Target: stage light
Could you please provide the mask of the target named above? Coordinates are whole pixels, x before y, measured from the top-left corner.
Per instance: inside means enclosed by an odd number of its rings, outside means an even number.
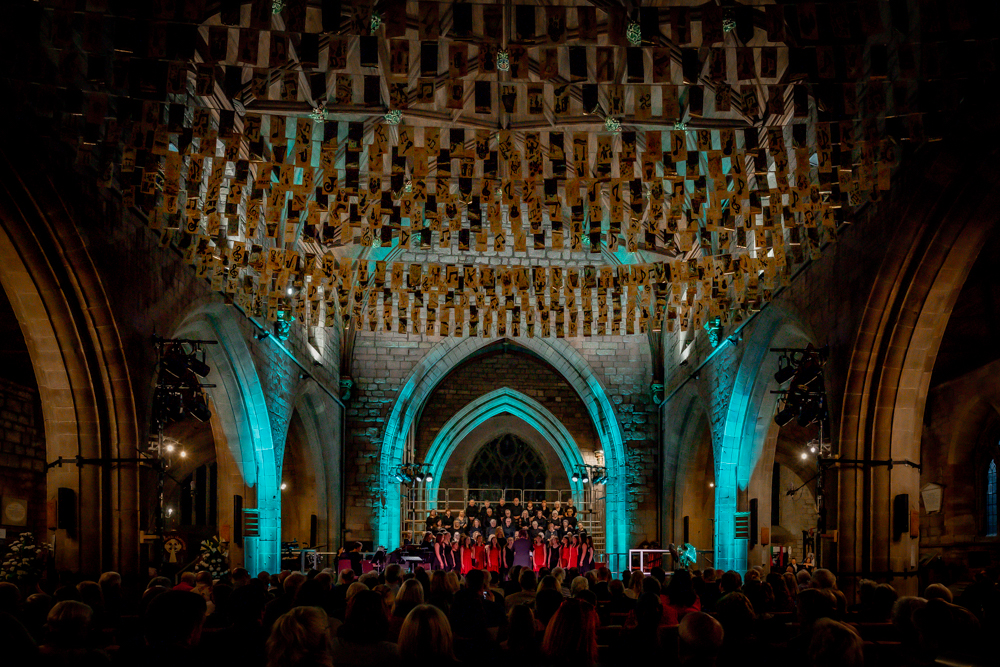
[[[165,451],[168,453],[172,453],[174,450],[174,446],[171,444],[167,444],[165,447]]]
[[[580,479],[578,472],[574,472],[571,478],[574,483],[579,481]]]
[[[186,458],[187,456],[187,452],[184,450],[180,450],[179,454],[180,458]]]
[[[815,454],[817,450],[818,449],[814,446],[811,446],[810,448],[810,452]]]
[[[714,482],[710,482],[709,485],[710,488],[714,488],[715,486]]]
[[[583,483],[589,483],[590,479],[588,474],[586,473],[584,473],[582,480]]]
[[[429,473],[428,473],[425,478],[425,481],[429,483],[433,480],[433,476]]]
[[[168,517],[172,516],[174,510],[172,509],[174,508],[166,508],[166,516]]]
[[[394,476],[397,482],[401,483],[403,482],[403,478],[400,473],[396,472]]]
[[[187,404],[187,413],[199,422],[206,422],[211,419],[212,413],[204,398],[201,396],[196,396]]]
[[[804,427],[815,421],[820,416],[821,408],[819,401],[810,401],[802,405],[802,406],[797,419],[799,425]]]
[[[787,356],[783,356],[779,358],[779,370],[774,375],[774,379],[779,385],[784,383],[791,379],[795,375],[796,369],[791,363]],[[783,361],[785,365],[781,365]]]
[[[210,366],[202,360],[193,357],[188,360],[188,367],[193,373],[199,377],[204,378],[208,376],[211,370]]]
[[[287,489],[287,483],[282,482],[280,489],[283,491]]]
[[[187,357],[180,355],[175,355],[164,358],[162,364],[165,371],[176,378],[182,378],[186,373],[189,367]]]
[[[774,416],[774,421],[780,428],[795,418],[797,410],[786,403],[786,406]]]
[[[294,291],[292,287],[289,287],[287,290],[287,295],[291,296],[292,294],[293,296]]]
[[[801,455],[801,459],[805,460],[808,458],[808,454],[806,452],[802,452]]]

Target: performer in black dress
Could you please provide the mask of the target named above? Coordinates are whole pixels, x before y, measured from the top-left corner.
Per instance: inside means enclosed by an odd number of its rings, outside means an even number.
[[[561,548],[558,537],[553,536],[549,541],[546,551],[546,567],[548,567],[550,571],[555,568],[560,566],[560,554]]]

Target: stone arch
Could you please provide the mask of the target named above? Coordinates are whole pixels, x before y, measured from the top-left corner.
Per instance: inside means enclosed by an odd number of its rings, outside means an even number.
[[[55,530],[57,566],[86,572],[117,569],[125,573],[139,572],[139,506],[137,465],[98,463],[113,458],[133,458],[140,443],[131,383],[120,336],[108,299],[87,249],[58,190],[45,175],[32,174],[30,182],[22,177],[4,152],[0,155],[0,283],[8,296],[22,330],[36,376],[42,407],[43,426],[48,459],[84,457],[95,461],[79,467],[69,463],[48,469],[47,482],[48,501],[55,502],[58,487],[69,487],[77,493],[76,536]]]
[[[759,316],[752,335],[745,341],[746,348],[740,362],[721,429],[721,438],[714,445],[716,471],[715,492],[715,568],[744,572],[747,568],[747,543],[735,538],[735,513],[747,509],[740,501],[740,495],[748,489],[755,468],[763,453],[771,430],[778,396],[769,392],[777,387],[773,377],[778,368],[778,355],[770,352],[771,347],[803,347],[813,340],[789,313],[775,306],[771,306]],[[768,454],[773,459],[773,446]],[[769,469],[762,473],[769,478]]]
[[[333,550],[339,541],[343,490],[341,478],[343,452],[341,448],[343,424],[342,408],[313,382],[308,382],[296,396],[293,406],[294,412],[299,415],[306,437],[307,455],[321,481],[317,483],[318,507],[317,544],[327,544],[327,550]]]
[[[921,462],[921,432],[933,366],[950,314],[979,252],[996,223],[1000,196],[997,167],[986,156],[966,154],[946,143],[912,174],[896,210],[888,212],[897,222],[849,352],[838,437],[841,457],[861,461],[894,459]],[[913,539],[907,534],[893,540],[890,508],[896,494],[908,493],[911,510],[918,506],[920,471],[910,465],[882,466],[862,465],[838,471],[839,499],[837,521],[840,534],[857,535],[857,539],[837,542],[837,568],[852,578],[874,574],[905,577],[896,587],[903,595],[916,592]]]
[[[450,371],[479,350],[496,343],[497,339],[465,338],[444,339],[430,350],[412,370],[400,390],[386,423],[380,456],[379,481],[382,501],[377,510],[377,528],[374,532],[378,543],[393,547],[399,543],[401,522],[399,488],[390,478],[392,469],[401,463],[414,425],[427,398],[436,386]],[[522,338],[516,344],[540,357],[557,370],[575,390],[585,405],[596,430],[604,452],[609,478],[605,503],[608,554],[627,551],[629,529],[626,478],[627,461],[621,429],[613,406],[600,380],[580,353],[565,341],[556,339]]]
[[[445,468],[456,447],[482,423],[498,414],[510,414],[531,425],[556,452],[568,476],[572,475],[573,467],[585,464],[580,451],[570,433],[549,410],[533,399],[518,391],[505,387],[485,394],[471,402],[453,416],[439,432],[428,451],[424,461],[430,466],[434,480],[441,480]],[[574,493],[582,491],[582,483],[570,481]]]
[[[174,337],[196,338],[217,340],[219,344],[207,346],[207,361],[212,369],[205,383],[217,385],[206,390],[210,397],[225,442],[245,485],[255,489],[255,507],[260,515],[260,535],[255,538],[245,538],[245,566],[252,571],[277,572],[280,568],[280,468],[276,455],[264,393],[253,359],[231,309],[220,305],[206,308],[191,315],[174,333]],[[243,517],[233,517],[232,521],[241,521]],[[244,507],[252,508],[248,501]]]
[[[661,512],[661,533],[664,543],[677,543],[682,541],[683,535],[684,497],[690,480],[691,468],[702,453],[698,449],[703,445],[699,441],[707,434],[708,441],[707,446],[711,449],[711,429],[704,403],[693,388],[685,387],[670,401],[663,406],[661,416],[663,456]],[[701,549],[705,545],[694,544]]]

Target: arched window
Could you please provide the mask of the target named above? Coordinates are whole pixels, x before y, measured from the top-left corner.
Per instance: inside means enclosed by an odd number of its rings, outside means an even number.
[[[547,476],[545,465],[538,453],[529,445],[513,435],[505,434],[483,446],[476,454],[468,470],[467,484],[469,489],[545,489]]]
[[[997,469],[996,460],[991,460],[988,467],[986,477],[986,532],[987,536],[996,536],[998,532],[997,481]]]

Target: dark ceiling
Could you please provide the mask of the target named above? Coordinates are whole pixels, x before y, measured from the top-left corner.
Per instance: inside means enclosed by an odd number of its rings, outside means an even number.
[[[5,292],[0,288],[0,377],[21,385],[37,389],[37,384],[27,347],[17,319],[12,306]]]
[[[966,280],[947,325],[935,363],[931,382],[932,386],[952,380],[1000,358],[1000,348],[997,344],[1000,339],[1000,274],[994,262],[1000,251],[1000,232],[994,231],[984,245]]]

